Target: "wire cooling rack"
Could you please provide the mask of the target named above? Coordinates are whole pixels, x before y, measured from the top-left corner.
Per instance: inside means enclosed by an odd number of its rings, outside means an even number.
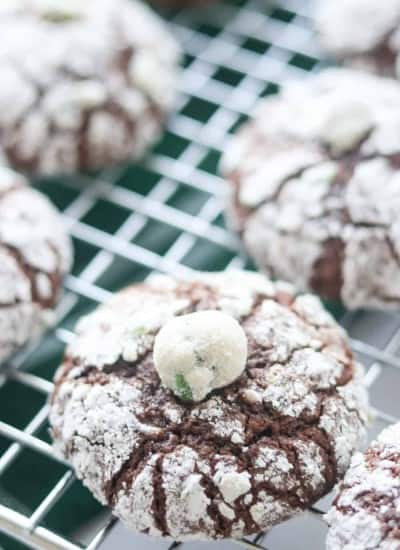
[[[216,164],[227,140],[259,98],[277,91],[282,83],[305,76],[321,67],[310,24],[311,4],[309,0],[282,0],[273,4],[265,0],[226,0],[212,6],[166,14],[173,30],[183,44],[186,56],[177,115],[170,120],[166,134],[144,164],[103,171],[99,174],[41,181],[40,186],[60,208],[74,240],[76,255],[74,272],[67,278],[65,295],[58,309],[58,325],[40,343],[16,357],[0,376],[0,550],[17,550],[27,548],[76,550],[102,548],[157,550],[178,547],[177,543],[163,541],[151,542],[147,538],[127,535],[121,527],[111,528],[115,522],[77,481],[67,466],[54,455],[48,435],[46,399],[52,388],[51,380],[77,318],[122,286],[146,278],[153,270],[183,275],[193,269],[212,270],[247,266],[247,258],[240,252],[236,238],[225,230],[223,222],[224,184],[216,174]],[[371,388],[374,416],[370,437],[400,415],[396,389],[399,380],[400,314],[358,312],[342,316],[342,322],[350,330],[353,348],[368,367],[367,381]],[[330,504],[328,496],[308,513],[250,541],[228,541],[214,544],[219,549],[241,546],[273,550],[298,548],[319,549],[324,547],[325,528],[320,514]],[[193,550],[200,545],[184,545]]]

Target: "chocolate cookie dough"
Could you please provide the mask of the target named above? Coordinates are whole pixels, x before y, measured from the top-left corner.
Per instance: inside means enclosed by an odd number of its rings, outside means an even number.
[[[293,84],[279,94],[263,101],[250,122],[243,127],[228,148],[222,163],[222,170],[230,184],[232,193],[227,215],[241,235],[247,249],[262,269],[272,275],[294,283],[300,290],[311,289],[328,299],[341,299],[348,308],[367,307],[398,308],[400,303],[400,226],[398,213],[400,206],[400,86],[397,82],[345,69],[329,69],[300,84]]]
[[[358,68],[369,70],[385,75],[400,77],[400,2],[396,0],[386,0],[380,3],[373,0],[319,0],[316,18],[316,25],[322,46],[334,57]]]
[[[368,449],[365,454],[357,453],[353,457],[350,468],[340,486],[339,493],[333,505],[326,518],[330,526],[327,541],[327,550],[397,550],[400,546],[400,424],[396,424],[384,430]]]
[[[162,22],[148,7],[136,0],[9,0],[0,4],[0,32],[2,39],[0,54],[0,147],[6,162],[19,169],[36,172],[53,173],[97,168],[140,156],[158,136],[166,114],[173,102],[179,52],[177,45]]]
[[[71,244],[62,225],[58,213],[48,200],[37,191],[27,186],[24,177],[6,168],[0,168],[0,362],[2,362],[22,346],[39,335],[51,320],[53,310],[57,302],[63,277],[70,270],[72,258]]]
[[[270,282],[260,274],[245,272],[228,272],[217,274],[196,274],[189,280],[176,280],[162,275],[147,283],[128,288],[78,323],[76,340],[68,347],[64,361],[56,376],[50,418],[56,448],[73,466],[77,475],[101,502],[110,506],[117,517],[134,531],[181,540],[238,537],[267,529],[301,511],[327,493],[347,469],[351,456],[364,434],[366,399],[360,368],[355,362],[343,332],[313,295],[295,295],[287,284]],[[244,371],[241,366],[232,378],[222,376],[202,401],[196,402],[185,392],[179,397],[161,381],[153,361],[155,339],[164,327],[176,328],[179,337],[199,365],[215,364],[215,376],[227,371],[227,364],[221,365],[219,360],[223,352],[227,361],[237,347],[226,334],[227,322],[214,342],[224,341],[224,350],[218,351],[205,340],[207,331],[202,328],[194,335],[192,320],[187,331],[173,320],[210,311],[223,314],[239,324],[247,341],[247,358]],[[186,369],[191,391],[202,387],[203,379],[190,378]],[[169,352],[179,359],[181,349]],[[165,361],[166,355],[161,353],[157,361]],[[184,380],[179,380],[177,386],[185,388]],[[157,343],[165,350],[165,339]],[[240,343],[240,353],[246,352]]]

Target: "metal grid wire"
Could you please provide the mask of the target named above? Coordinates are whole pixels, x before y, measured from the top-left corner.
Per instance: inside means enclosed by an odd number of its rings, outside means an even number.
[[[247,266],[247,259],[239,250],[236,238],[225,230],[223,223],[224,184],[216,174],[216,164],[228,137],[260,98],[275,92],[284,81],[304,77],[321,66],[310,26],[311,3],[307,0],[279,0],[274,5],[264,0],[226,0],[216,6],[167,14],[173,31],[184,45],[186,55],[178,112],[170,121],[166,135],[144,164],[104,171],[92,176],[80,176],[40,182],[41,187],[59,206],[74,240],[76,255],[74,273],[67,278],[65,295],[59,307],[57,328],[40,343],[16,357],[0,377],[0,531],[11,538],[0,538],[0,548],[79,549],[93,550],[100,545],[113,522],[74,478],[73,474],[54,453],[47,435],[47,397],[52,389],[51,379],[76,319],[121,286],[147,277],[154,270],[183,275],[193,269],[212,270]],[[400,363],[396,353],[400,337],[400,315],[384,313],[358,313],[344,315],[343,322],[350,330],[354,349],[368,366],[367,381],[371,388],[375,413],[370,436],[395,419],[397,400],[388,397],[388,389],[398,382]],[[290,528],[283,526],[248,541],[231,542],[250,548],[291,548],[281,541]],[[308,513],[302,532],[311,531],[329,502],[329,497]],[[321,548],[321,535],[306,548]],[[132,536],[128,548],[144,548]],[[180,545],[164,542],[162,548],[172,548]]]

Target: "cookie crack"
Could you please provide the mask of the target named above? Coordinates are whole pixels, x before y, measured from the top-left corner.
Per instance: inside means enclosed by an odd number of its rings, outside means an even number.
[[[342,194],[341,189],[349,183],[356,167],[361,162],[384,158],[397,168],[400,168],[400,154],[380,154],[376,153],[362,154],[360,150],[370,134],[369,132],[351,152],[345,153],[339,156],[334,156],[325,148],[327,158],[315,163],[300,170],[283,180],[273,195],[261,201],[255,207],[249,207],[242,205],[238,195],[243,184],[240,181],[241,175],[238,170],[231,173],[230,177],[234,187],[233,205],[235,210],[235,214],[239,220],[238,235],[243,236],[249,223],[265,205],[277,202],[288,182],[299,177],[309,169],[326,162],[339,162],[339,170],[327,193],[321,200],[325,207],[321,214],[307,217],[307,221],[325,220],[339,217],[344,226],[377,229],[387,229],[389,224],[368,222],[354,222],[345,203],[339,207],[327,207],[329,200]],[[292,234],[282,229],[276,229],[281,234]],[[333,239],[337,236],[333,234],[329,236],[324,240]]]
[[[16,262],[21,272],[28,280],[30,287],[31,301],[42,309],[54,308],[57,298],[57,289],[59,288],[61,281],[60,282],[61,277],[59,269],[51,273],[32,267],[24,258],[21,252],[15,247],[4,242],[0,242],[0,248],[3,248]],[[37,284],[36,277],[40,274],[47,276],[51,286],[51,294],[49,298],[42,298],[40,295]]]
[[[298,170],[289,176],[283,179],[274,193],[266,198],[257,203],[257,205],[251,207],[245,206],[241,203],[239,195],[241,190],[242,184],[238,182],[235,185],[233,204],[235,209],[236,215],[239,211],[241,213],[237,216],[239,219],[245,222],[239,221],[239,234],[241,237],[246,230],[246,226],[254,215],[266,205],[274,202],[278,200],[287,183],[293,179],[300,178],[306,170],[318,165],[319,161]],[[231,176],[232,180],[238,176],[235,171]]]
[[[129,479],[135,479],[140,471],[144,467],[151,456],[157,453],[167,454],[180,445],[185,445],[195,449],[199,439],[208,448],[213,449],[220,454],[229,454],[242,462],[250,459],[249,455],[243,452],[242,445],[233,443],[225,438],[217,435],[211,431],[207,432],[206,436],[191,431],[191,423],[193,419],[189,417],[185,422],[178,426],[170,428],[161,428],[158,434],[151,436],[140,432],[141,439],[120,469],[104,487],[108,502],[113,505],[119,491]],[[291,440],[295,439],[307,439],[307,435],[310,429],[314,431],[312,440],[315,441],[317,432],[326,442],[326,447],[332,448],[330,437],[319,425],[320,415],[314,415],[313,417],[297,418],[284,423],[285,417],[281,415],[276,419],[270,419],[271,425],[279,420],[281,424],[275,433],[269,428],[256,433],[246,441],[246,447],[251,448],[264,440],[270,442],[276,442],[285,437]],[[322,400],[329,393],[323,392]]]
[[[162,454],[157,460],[152,472],[153,482],[153,496],[152,505],[153,515],[156,526],[161,532],[163,536],[167,536],[169,531],[167,522],[166,501],[166,496],[162,481],[163,471],[163,463],[164,457]]]

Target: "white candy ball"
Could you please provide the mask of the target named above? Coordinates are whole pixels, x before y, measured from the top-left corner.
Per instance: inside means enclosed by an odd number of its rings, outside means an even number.
[[[207,310],[177,317],[169,321],[160,331],[155,340],[153,355],[155,366],[163,384],[169,388],[181,399],[189,401],[201,401],[214,389],[228,385],[237,379],[244,370],[247,358],[247,338],[239,323],[232,317],[222,312],[214,310]]]
[[[367,134],[371,129],[373,125],[373,114],[368,106],[362,103],[352,101],[345,99],[333,106],[331,114],[327,118],[324,125],[321,129],[321,136],[325,143],[330,146],[334,154],[342,154],[352,150]]]

